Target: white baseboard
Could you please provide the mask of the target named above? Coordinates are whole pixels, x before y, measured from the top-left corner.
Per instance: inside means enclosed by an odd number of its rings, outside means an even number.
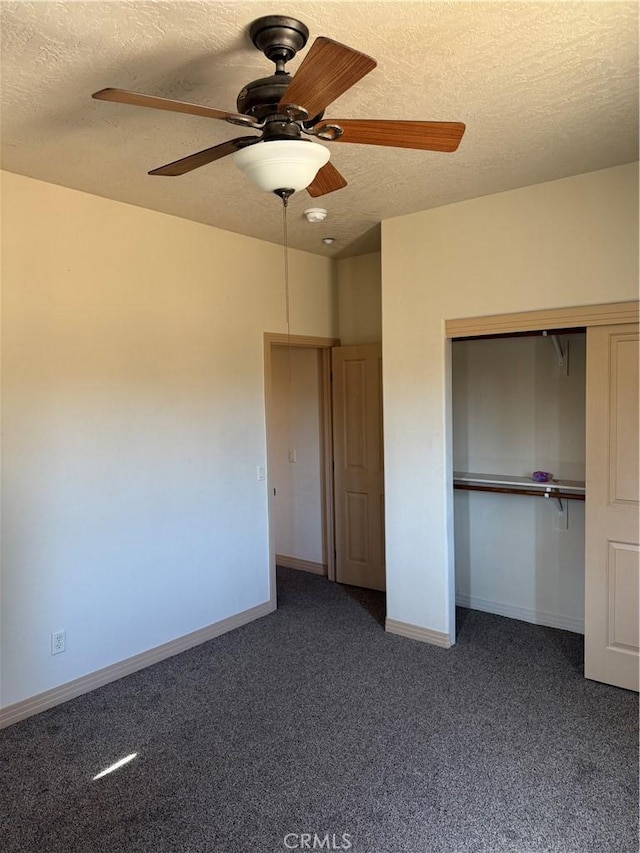
[[[11,705],[0,710],[0,728],[6,727],[83,694],[189,649],[260,618],[276,609],[275,602],[269,601],[249,609],[151,649]]]
[[[387,632],[434,645],[445,648],[450,648],[452,644],[450,634],[437,631],[408,623],[386,618],[385,623],[385,629]]]
[[[540,625],[569,631],[577,633],[584,634],[584,620],[559,614],[551,613],[535,609],[523,607],[461,594],[456,594],[456,604],[459,606],[503,616]]]
[[[275,560],[277,565],[286,568],[296,569],[322,575],[327,576],[328,572],[328,568],[327,564],[318,562],[310,561],[299,558],[283,555],[276,554]]]

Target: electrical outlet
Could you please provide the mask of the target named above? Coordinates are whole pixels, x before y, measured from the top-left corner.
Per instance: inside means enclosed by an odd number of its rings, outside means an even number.
[[[53,632],[51,635],[51,654],[55,655],[66,651],[66,631],[62,630],[62,631]]]

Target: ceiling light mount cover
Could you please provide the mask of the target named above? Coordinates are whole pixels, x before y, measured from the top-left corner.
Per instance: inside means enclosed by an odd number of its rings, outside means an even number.
[[[289,62],[306,44],[309,36],[309,31],[305,24],[294,18],[280,15],[269,15],[257,19],[250,25],[249,34],[252,42],[256,48],[264,53],[274,64]]]

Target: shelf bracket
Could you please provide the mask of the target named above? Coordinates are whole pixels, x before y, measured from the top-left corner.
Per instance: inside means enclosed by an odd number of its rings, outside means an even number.
[[[563,349],[559,339],[559,336],[552,333],[551,334],[547,331],[543,331],[542,335],[551,339],[557,356],[557,366],[561,375],[568,375],[568,341],[564,350]]]
[[[564,511],[563,503],[561,498],[554,495],[551,491],[547,490],[544,494],[544,498],[548,499],[552,498],[555,502],[556,508],[559,513],[563,513]]]
[[[556,512],[553,523],[553,528],[560,530],[568,530],[568,503],[563,503],[562,499],[547,491],[543,494],[545,499],[553,499],[555,506]]]

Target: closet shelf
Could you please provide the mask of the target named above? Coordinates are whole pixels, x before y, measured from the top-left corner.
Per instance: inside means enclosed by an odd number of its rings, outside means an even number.
[[[541,483],[536,482],[529,477],[505,475],[495,475],[454,471],[453,484],[456,489],[493,492],[509,494],[531,495],[540,497],[559,499],[585,500],[585,485],[584,481],[558,480]]]

